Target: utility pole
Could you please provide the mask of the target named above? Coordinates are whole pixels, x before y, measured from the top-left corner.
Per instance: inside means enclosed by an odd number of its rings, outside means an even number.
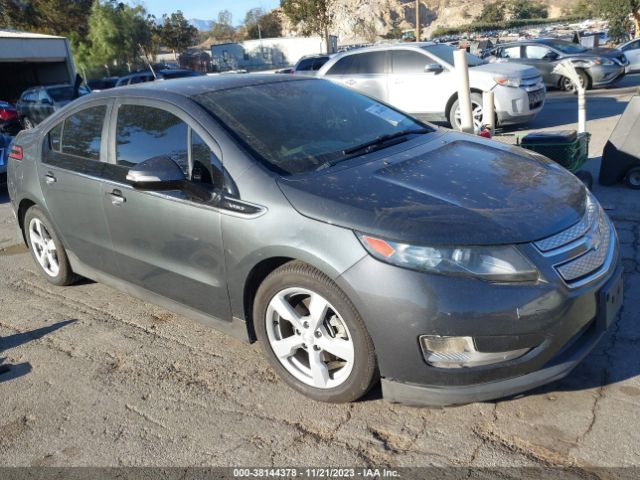
[[[415,4],[416,18],[416,28],[415,30],[416,42],[419,42],[421,37],[420,18],[420,0],[416,0]]]

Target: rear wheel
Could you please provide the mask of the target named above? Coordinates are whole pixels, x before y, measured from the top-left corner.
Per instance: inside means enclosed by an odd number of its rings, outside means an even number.
[[[356,400],[366,394],[378,377],[373,343],[357,311],[345,294],[326,276],[311,266],[295,261],[284,265],[270,274],[258,289],[254,306],[254,319],[257,336],[271,365],[290,386],[314,400],[330,402],[347,402]]]
[[[42,275],[50,282],[56,285],[61,286],[69,285],[77,281],[78,277],[73,273],[69,264],[66,252],[50,223],[39,208],[35,206],[29,209],[25,215],[24,224],[26,231],[27,242],[32,255]]]
[[[625,183],[629,188],[634,189],[640,189],[640,167],[634,167],[627,172],[625,179]]]

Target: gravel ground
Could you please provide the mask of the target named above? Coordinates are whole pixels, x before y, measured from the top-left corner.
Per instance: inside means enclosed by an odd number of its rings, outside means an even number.
[[[251,346],[100,284],[85,282],[69,288],[55,288],[42,279],[25,248],[18,244],[6,193],[0,193],[0,364],[11,365],[11,371],[0,376],[0,466],[290,466],[295,465],[338,466],[568,466],[589,471],[595,467],[638,466],[640,438],[640,357],[638,350],[640,336],[640,194],[623,188],[595,188],[595,192],[616,222],[624,253],[626,303],[618,323],[597,348],[567,379],[514,399],[441,409],[414,408],[386,403],[376,389],[363,401],[347,405],[330,405],[310,401],[287,388],[268,366],[256,344]],[[606,117],[600,107],[592,109],[590,129],[594,129],[592,152],[599,153],[638,80],[630,76],[619,89],[595,92],[588,102],[613,108]],[[571,126],[575,97],[552,93],[543,113],[532,128]],[[597,157],[589,166],[597,170]]]

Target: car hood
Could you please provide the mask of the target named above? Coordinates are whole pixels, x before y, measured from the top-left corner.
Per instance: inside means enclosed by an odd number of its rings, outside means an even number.
[[[339,165],[326,172],[278,179],[278,183],[285,196],[301,215],[392,240],[420,245],[493,245],[531,242],[557,233],[580,221],[585,209],[586,191],[582,183],[557,164],[521,149],[454,132],[429,134],[430,139],[410,148],[392,147],[369,155],[358,164],[351,166]]]
[[[475,72],[485,72],[492,75],[500,75],[512,78],[528,78],[540,76],[539,71],[533,67],[523,65],[515,63],[508,63],[488,63],[470,68],[470,73]]]

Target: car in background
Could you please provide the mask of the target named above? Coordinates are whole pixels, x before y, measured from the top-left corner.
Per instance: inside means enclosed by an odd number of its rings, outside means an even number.
[[[577,178],[557,164],[533,152],[427,124],[360,93],[317,78],[252,74],[182,79],[160,85],[156,82],[92,94],[50,117],[40,128],[19,133],[9,154],[8,185],[11,206],[39,273],[52,285],[72,285],[82,275],[149,300],[250,341],[258,339],[273,369],[293,388],[317,401],[344,402],[358,400],[381,378],[383,396],[391,401],[435,405],[467,403],[512,395],[564,377],[596,346],[607,330],[611,331],[623,301],[622,265],[615,228],[596,199]],[[231,370],[239,368],[233,355],[220,360]]]
[[[21,128],[16,108],[13,104],[4,101],[0,101],[0,134],[9,134],[7,135],[15,136]]]
[[[519,64],[533,66],[540,71],[547,87],[558,88],[567,91],[575,91],[576,87],[570,79],[553,72],[554,68],[563,61],[570,60],[576,68],[580,76],[582,85],[588,89],[608,86],[622,78],[629,63],[624,53],[620,49],[604,48],[598,48],[588,49],[579,44],[559,39],[536,39],[510,43],[502,44],[491,50],[488,58],[490,62]]]
[[[88,81],[87,84],[92,91],[100,91],[115,87],[119,77],[104,77],[104,78],[92,80]]]
[[[119,87],[129,85],[159,80],[166,80],[189,77],[202,76],[201,73],[186,69],[162,69],[155,71],[155,75],[150,71],[138,72],[120,77],[115,84],[115,87]]]
[[[640,71],[640,39],[634,39],[629,41],[618,46],[617,49],[621,50],[627,58],[629,62],[627,69],[627,73],[634,73]]]
[[[41,86],[29,88],[23,92],[16,105],[19,121],[25,129],[32,129],[56,111],[65,106],[73,100],[91,92],[89,88],[83,85],[76,88],[74,85],[55,85],[51,86]]]
[[[317,71],[331,58],[331,55],[308,55],[300,58],[293,68],[291,72],[292,74],[301,75],[316,75]]]
[[[366,94],[389,104],[422,120],[442,121],[457,129],[460,124],[460,112],[457,96],[458,87],[454,69],[453,53],[456,49],[448,45],[428,42],[373,46],[337,54],[327,61],[318,72],[318,77],[328,79]],[[519,65],[499,64],[487,64],[478,57],[467,53],[468,58],[474,126],[478,130],[482,123],[482,92],[492,90],[495,96],[497,123],[501,125],[520,124],[532,120],[543,107],[547,94],[539,72],[533,68]]]

